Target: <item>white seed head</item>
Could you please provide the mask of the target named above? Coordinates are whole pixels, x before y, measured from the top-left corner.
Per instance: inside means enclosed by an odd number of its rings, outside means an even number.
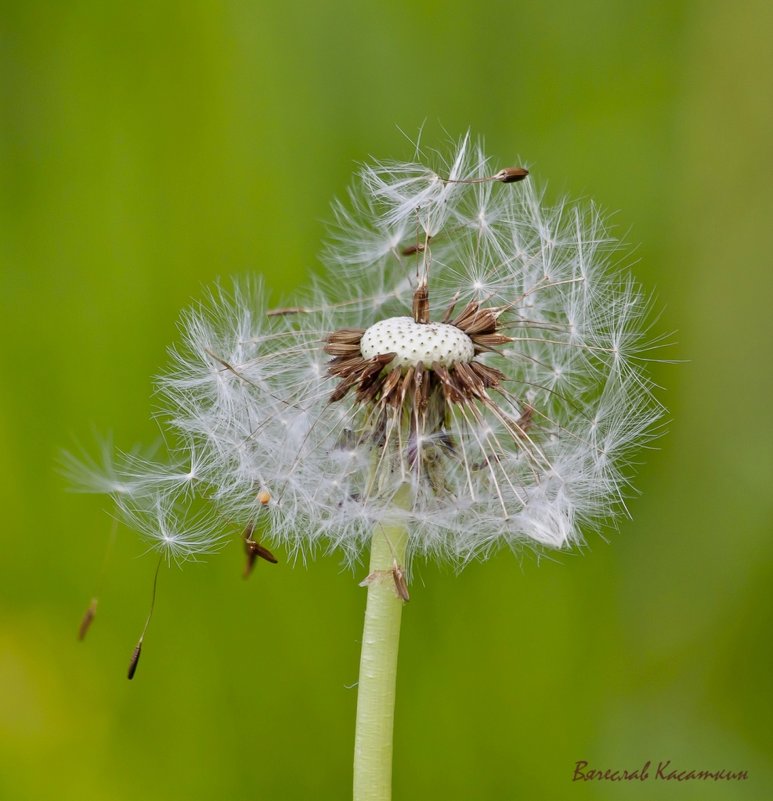
[[[461,362],[470,362],[474,357],[475,349],[470,337],[458,328],[452,325],[441,323],[417,323],[410,317],[403,316],[385,319],[369,327],[364,333],[360,344],[362,356],[367,359],[389,353],[396,353],[395,357],[386,369],[414,366],[421,362],[428,367],[433,363],[449,366]]]
[[[613,254],[619,247],[593,204],[547,206],[532,179],[506,184],[491,180],[500,168],[466,135],[446,162],[427,165],[419,150],[416,163],[379,163],[364,167],[346,202],[338,205],[327,257],[333,278],[319,279],[285,311],[267,314],[266,293],[258,280],[235,283],[231,292],[218,287],[182,319],[183,343],[172,351],[172,365],[159,379],[164,438],[174,449],[158,463],[130,452],[83,465],[77,475],[81,487],[114,495],[126,521],[172,558],[196,558],[248,524],[259,525],[264,539],[304,558],[316,550],[339,551],[352,563],[363,557],[376,526],[394,522],[407,527],[409,556],[450,558],[460,565],[504,547],[562,548],[583,542],[585,530],[625,509],[635,449],[654,437],[662,409],[654,398],[646,364],[654,346],[646,327],[649,301],[626,270],[614,266]],[[377,356],[396,354],[383,373]],[[427,296],[417,300],[417,276],[427,287]],[[410,484],[410,503],[394,502]],[[212,514],[199,514],[203,501]]]

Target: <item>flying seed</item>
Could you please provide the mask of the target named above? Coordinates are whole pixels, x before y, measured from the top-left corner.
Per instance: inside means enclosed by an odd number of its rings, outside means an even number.
[[[111,554],[115,541],[117,533],[118,523],[117,519],[114,519],[111,527],[108,541],[106,545],[104,556],[97,583],[97,588],[81,620],[78,630],[78,640],[83,641],[88,633],[96,615],[98,602]]]
[[[140,657],[141,656],[143,640],[141,638],[137,644],[132,654],[132,655],[127,673],[127,677],[130,681],[134,678]]]
[[[83,641],[90,628],[93,621],[96,615],[98,601],[97,598],[92,598],[90,603],[81,621],[78,631],[78,640]]]
[[[141,655],[143,642],[154,611],[159,573],[163,557],[159,556],[153,580],[151,600],[150,608],[140,637],[135,647],[131,657],[127,674],[127,679],[132,680],[136,672],[139,660]]]
[[[245,579],[251,574],[258,559],[260,558],[272,564],[277,564],[278,560],[270,550],[256,541],[252,539],[252,527],[248,527],[250,534],[245,540],[246,563],[243,575]]]

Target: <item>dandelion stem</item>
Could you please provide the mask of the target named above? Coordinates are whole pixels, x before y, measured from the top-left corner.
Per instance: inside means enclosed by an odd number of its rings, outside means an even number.
[[[369,582],[363,634],[358,691],[354,762],[354,801],[389,801],[391,797],[392,749],[397,663],[403,601],[397,596],[391,570],[395,563],[404,564],[408,532],[400,525],[376,526],[371,542],[370,575],[375,579]]]

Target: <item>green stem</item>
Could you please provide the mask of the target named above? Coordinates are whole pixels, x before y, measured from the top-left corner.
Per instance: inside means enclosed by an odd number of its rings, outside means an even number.
[[[397,664],[402,606],[403,602],[397,595],[391,573],[394,563],[404,567],[408,535],[404,527],[397,525],[375,527],[371,543],[370,571],[371,581],[368,587],[359,676],[354,762],[353,801],[391,801],[392,747]]]

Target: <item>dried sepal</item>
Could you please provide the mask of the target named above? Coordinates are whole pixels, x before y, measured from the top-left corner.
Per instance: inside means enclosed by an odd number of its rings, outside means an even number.
[[[404,573],[402,569],[395,560],[393,564],[391,572],[396,592],[399,598],[406,603],[410,601],[410,597]]]
[[[375,584],[389,583],[392,587],[397,597],[401,600],[406,603],[410,601],[410,597],[404,572],[395,559],[390,569],[378,570],[373,571],[357,584],[361,587],[369,587]]]

